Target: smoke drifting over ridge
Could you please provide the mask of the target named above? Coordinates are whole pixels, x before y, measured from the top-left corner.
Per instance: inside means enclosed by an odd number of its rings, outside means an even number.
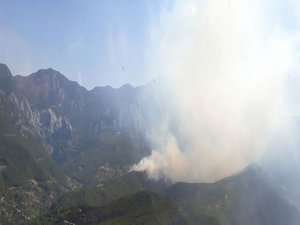
[[[150,177],[157,178],[164,175],[174,181],[201,181],[210,182],[235,173],[252,162],[260,159],[273,135],[283,124],[283,118],[287,114],[285,104],[285,84],[289,74],[296,71],[295,61],[297,57],[296,46],[298,38],[297,34],[291,31],[287,32],[279,16],[275,16],[268,1],[208,0],[206,1],[177,1],[172,7],[171,11],[166,11],[155,26],[160,28],[152,35],[156,38],[157,54],[157,60],[153,59],[151,71],[166,74],[168,97],[173,100],[180,135],[184,136],[184,143],[170,128],[169,121],[164,121],[164,125],[153,131],[150,136],[150,142],[155,144],[151,155],[143,159],[133,169],[146,172]],[[280,1],[273,4],[280,4]]]

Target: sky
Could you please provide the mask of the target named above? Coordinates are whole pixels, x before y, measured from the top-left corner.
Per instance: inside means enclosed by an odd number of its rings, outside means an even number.
[[[126,83],[130,83],[135,86],[145,84],[162,75],[160,69],[155,68],[160,59],[159,50],[166,25],[164,23],[169,14],[173,11],[177,1],[171,0],[88,0],[25,0],[0,0],[0,62],[7,64],[14,74],[27,75],[40,69],[50,67],[59,71],[69,78],[90,89],[96,86],[110,85],[114,87],[118,87]],[[280,21],[288,31],[295,29],[296,18],[294,13],[290,13],[291,8],[297,0],[290,0],[286,1],[278,0],[273,1],[263,0],[268,6],[269,11],[267,20],[278,23],[274,18],[280,17]],[[175,36],[185,36],[185,27],[178,25],[178,32]],[[188,7],[193,4],[191,0],[183,2]],[[208,1],[198,0],[199,6]]]
[[[89,0],[25,0],[0,0],[0,62],[7,64],[14,75],[27,75],[41,68],[52,68],[59,71],[70,79],[76,81],[89,89],[97,86],[110,85],[114,87],[118,87],[126,83],[134,85],[141,85],[149,82],[156,76],[146,73],[149,59],[152,55],[151,48],[154,37],[150,33],[154,23],[160,18],[161,11],[168,9],[173,2],[154,0],[110,0],[105,1]]]

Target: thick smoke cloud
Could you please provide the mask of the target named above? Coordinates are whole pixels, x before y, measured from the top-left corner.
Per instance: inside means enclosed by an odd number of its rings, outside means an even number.
[[[175,133],[169,120],[163,121],[163,125],[153,130],[149,136],[149,140],[153,147],[152,154],[144,159],[134,167],[135,170],[146,171],[150,177],[157,178],[164,176],[174,181],[201,181],[210,182],[235,173],[252,162],[260,159],[278,129],[283,126],[284,118],[288,114],[286,104],[286,84],[290,74],[296,74],[297,70],[296,66],[298,37],[293,28],[286,29],[287,25],[298,27],[296,22],[291,25],[289,21],[283,21],[284,16],[277,12],[283,3],[279,1],[272,2],[255,0],[208,0],[206,1],[181,1],[175,2],[171,9],[164,12],[158,22],[153,25],[157,29],[152,29],[154,40],[155,52],[150,71],[165,75],[166,84],[164,88],[168,90],[166,99],[171,99],[174,104],[173,113],[176,118],[177,128]],[[291,8],[295,2],[289,1]]]

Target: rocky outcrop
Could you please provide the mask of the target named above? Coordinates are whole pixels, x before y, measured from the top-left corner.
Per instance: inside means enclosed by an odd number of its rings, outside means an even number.
[[[132,155],[128,159],[124,160],[124,164],[132,163],[141,157],[146,154],[145,140],[143,140],[144,125],[141,121],[145,118],[145,111],[142,111],[141,102],[141,97],[145,88],[135,88],[128,84],[116,89],[109,87],[97,87],[90,91],[81,86],[77,83],[69,80],[60,73],[52,69],[43,69],[31,74],[28,76],[12,76],[8,68],[4,65],[0,66],[0,78],[5,77],[10,85],[9,91],[5,88],[7,85],[3,83],[0,87],[0,98],[6,99],[13,108],[9,113],[13,113],[14,118],[13,123],[15,128],[25,136],[29,133],[39,139],[47,150],[48,154],[59,163],[64,163],[87,152],[104,148],[110,154],[114,154],[113,149],[120,149],[124,151],[141,151],[135,156],[129,152],[125,155]],[[143,143],[132,146],[119,147],[118,138],[114,137],[115,143],[109,143],[110,138],[105,139],[103,135],[113,135],[118,133],[129,138],[125,143]],[[103,166],[104,165],[100,164],[95,167]]]
[[[53,146],[55,142],[61,140],[70,141],[74,134],[73,129],[68,119],[64,118],[60,115],[56,113],[50,108],[43,109],[39,110],[33,107],[30,103],[27,98],[23,96],[19,96],[14,92],[9,95],[8,99],[13,105],[15,109],[14,111],[17,115],[17,119],[15,123],[15,127],[25,135],[29,133],[39,138],[42,142],[48,151],[50,155],[53,153]]]

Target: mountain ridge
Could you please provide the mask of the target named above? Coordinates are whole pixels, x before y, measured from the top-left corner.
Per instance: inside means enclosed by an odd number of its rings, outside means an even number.
[[[131,171],[132,166],[151,153],[151,147],[147,138],[147,131],[163,122],[167,113],[165,100],[159,92],[156,84],[152,82],[145,86],[133,87],[128,83],[116,89],[108,86],[88,90],[77,83],[68,79],[58,71],[51,69],[42,69],[25,77],[12,75],[6,65],[0,63],[0,205],[0,223],[5,224],[63,224],[64,220],[78,224],[117,224],[121,225],[138,224],[151,224],[151,220],[162,225],[180,222],[177,224],[234,225],[264,225],[270,223],[274,225],[296,225],[300,219],[298,210],[278,194],[263,172],[255,166],[251,166],[235,175],[211,184],[193,184],[184,182],[172,184],[166,180],[155,181],[148,178],[145,173]],[[129,211],[131,205],[138,206]]]
[[[130,169],[130,165],[136,162],[150,151],[145,139],[133,126],[132,121],[126,119],[132,113],[126,108],[131,98],[123,98],[130,87],[121,88],[122,94],[115,94],[112,101],[110,93],[100,98],[77,83],[69,80],[58,71],[51,69],[42,69],[25,77],[12,75],[8,67],[4,64],[0,64],[0,176],[1,204],[6,206],[0,212],[0,222],[12,224],[35,217],[39,211],[45,210],[60,193],[85,185],[96,185],[114,176],[121,176]],[[38,205],[31,210],[25,210],[21,213],[19,207],[23,204],[32,205]],[[111,89],[117,93],[119,89]]]
[[[191,183],[181,182],[173,184],[169,183],[160,184],[153,180],[150,180],[144,183],[144,174],[136,172],[122,177],[122,181],[117,179],[103,186],[90,189],[84,189],[68,194],[57,203],[55,205],[52,212],[45,217],[49,218],[50,224],[57,224],[63,220],[84,225],[93,224],[106,224],[105,221],[113,219],[114,223],[120,225],[127,224],[127,220],[122,216],[129,216],[130,212],[124,213],[130,207],[140,203],[140,199],[148,198],[148,193],[156,198],[156,201],[162,201],[166,200],[173,205],[178,218],[181,218],[182,224],[199,225],[241,225],[262,225],[266,224],[279,225],[296,225],[300,219],[300,213],[297,209],[278,194],[267,181],[260,168],[250,166],[237,175],[231,176],[213,183]],[[149,224],[151,220],[155,220],[157,214],[151,209],[148,213],[149,219],[145,220],[143,224]],[[124,203],[115,205],[116,208],[104,210],[120,201]],[[84,220],[85,215],[89,215],[93,222]],[[138,216],[144,215],[137,209],[135,209]],[[105,217],[101,217],[106,213],[115,216]],[[162,224],[168,224],[167,220],[163,220]],[[161,209],[162,214],[165,211]],[[167,206],[164,210],[168,210]],[[132,178],[135,179],[133,183]]]

